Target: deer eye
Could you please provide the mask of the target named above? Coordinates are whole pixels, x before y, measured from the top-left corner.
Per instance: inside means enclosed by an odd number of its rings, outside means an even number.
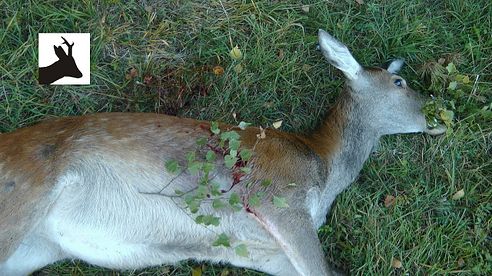
[[[395,85],[399,87],[403,87],[403,80],[401,79],[396,79],[394,82]]]

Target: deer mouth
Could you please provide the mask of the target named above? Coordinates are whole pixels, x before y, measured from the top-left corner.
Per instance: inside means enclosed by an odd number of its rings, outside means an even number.
[[[447,128],[447,127],[443,125],[439,125],[437,126],[432,128],[428,128],[428,126],[425,131],[424,129],[424,132],[430,135],[435,136],[440,135],[446,132]]]

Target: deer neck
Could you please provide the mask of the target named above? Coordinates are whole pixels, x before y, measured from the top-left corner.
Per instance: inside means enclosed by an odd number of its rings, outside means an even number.
[[[321,193],[319,200],[319,205],[316,209],[315,220],[319,227],[323,223],[332,203],[338,194],[348,187],[355,179],[359,173],[373,148],[377,143],[381,135],[367,122],[367,117],[368,113],[365,106],[359,103],[346,88],[334,107],[330,111],[319,129],[313,134],[312,139],[318,145],[318,155],[324,160],[327,167],[326,176],[320,187]]]

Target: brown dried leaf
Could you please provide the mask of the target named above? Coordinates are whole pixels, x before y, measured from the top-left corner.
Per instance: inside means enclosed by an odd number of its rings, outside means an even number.
[[[387,208],[394,205],[396,201],[396,198],[395,197],[391,195],[387,195],[384,200],[384,204],[386,208]]]
[[[310,6],[308,5],[303,5],[302,7],[301,5],[301,10],[306,13],[308,13],[310,10]]]
[[[458,267],[463,267],[465,264],[465,262],[463,258],[459,258],[457,262]]]
[[[221,66],[218,65],[213,68],[213,72],[216,76],[220,76],[224,74],[224,68]]]
[[[363,5],[364,4],[364,0],[355,0],[359,5]]]
[[[402,267],[402,265],[401,261],[393,257],[392,262],[392,267],[398,269]]]
[[[260,125],[259,129],[260,127],[260,132],[261,133],[257,134],[257,138],[260,139],[264,139],[266,138],[266,134],[265,129],[263,129]]]
[[[129,72],[129,73],[126,74],[125,78],[128,80],[132,79],[136,77],[137,77],[138,73],[137,69],[133,68],[131,68]]]

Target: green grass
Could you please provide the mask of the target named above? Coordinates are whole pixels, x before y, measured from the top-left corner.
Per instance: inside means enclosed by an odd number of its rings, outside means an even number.
[[[367,1],[362,6],[353,1],[302,1],[310,7],[307,13],[297,1],[185,1],[99,1],[26,1],[0,0],[0,133],[36,123],[44,118],[112,111],[133,112],[156,112],[196,118],[234,122],[233,111],[242,120],[265,126],[281,119],[285,130],[302,132],[313,128],[321,119],[342,86],[341,74],[327,64],[315,49],[317,28],[324,28],[349,46],[357,59],[365,65],[379,65],[395,57],[404,57],[408,65],[402,74],[411,86],[427,94],[431,84],[427,76],[422,76],[425,67],[442,57],[452,59],[461,73],[469,75],[475,87],[470,94],[455,100],[456,107],[467,107],[457,114],[453,134],[434,138],[423,135],[400,135],[383,138],[379,149],[366,164],[357,181],[339,197],[319,235],[329,260],[356,275],[423,275],[446,274],[481,275],[492,274],[492,120],[489,112],[492,102],[492,2],[485,0],[422,1],[417,0]],[[38,32],[91,32],[91,86],[38,86],[37,81],[37,36]],[[134,272],[113,272],[76,261],[56,264],[41,270],[38,274],[190,275],[193,262]],[[212,275],[257,273],[234,268],[206,265],[205,274]],[[233,68],[239,63],[228,56],[229,50],[237,44],[244,54],[242,73],[236,73]],[[453,99],[444,89],[433,89],[432,93],[447,100]],[[384,198],[388,195],[396,196],[396,204],[385,208]],[[213,75],[212,68],[218,64],[226,70],[222,76]],[[463,188],[466,194],[462,199],[452,200],[453,193]],[[393,257],[403,262],[400,270],[391,267]],[[132,79],[125,78],[132,67],[139,73]],[[145,76],[153,81],[144,82]]]

